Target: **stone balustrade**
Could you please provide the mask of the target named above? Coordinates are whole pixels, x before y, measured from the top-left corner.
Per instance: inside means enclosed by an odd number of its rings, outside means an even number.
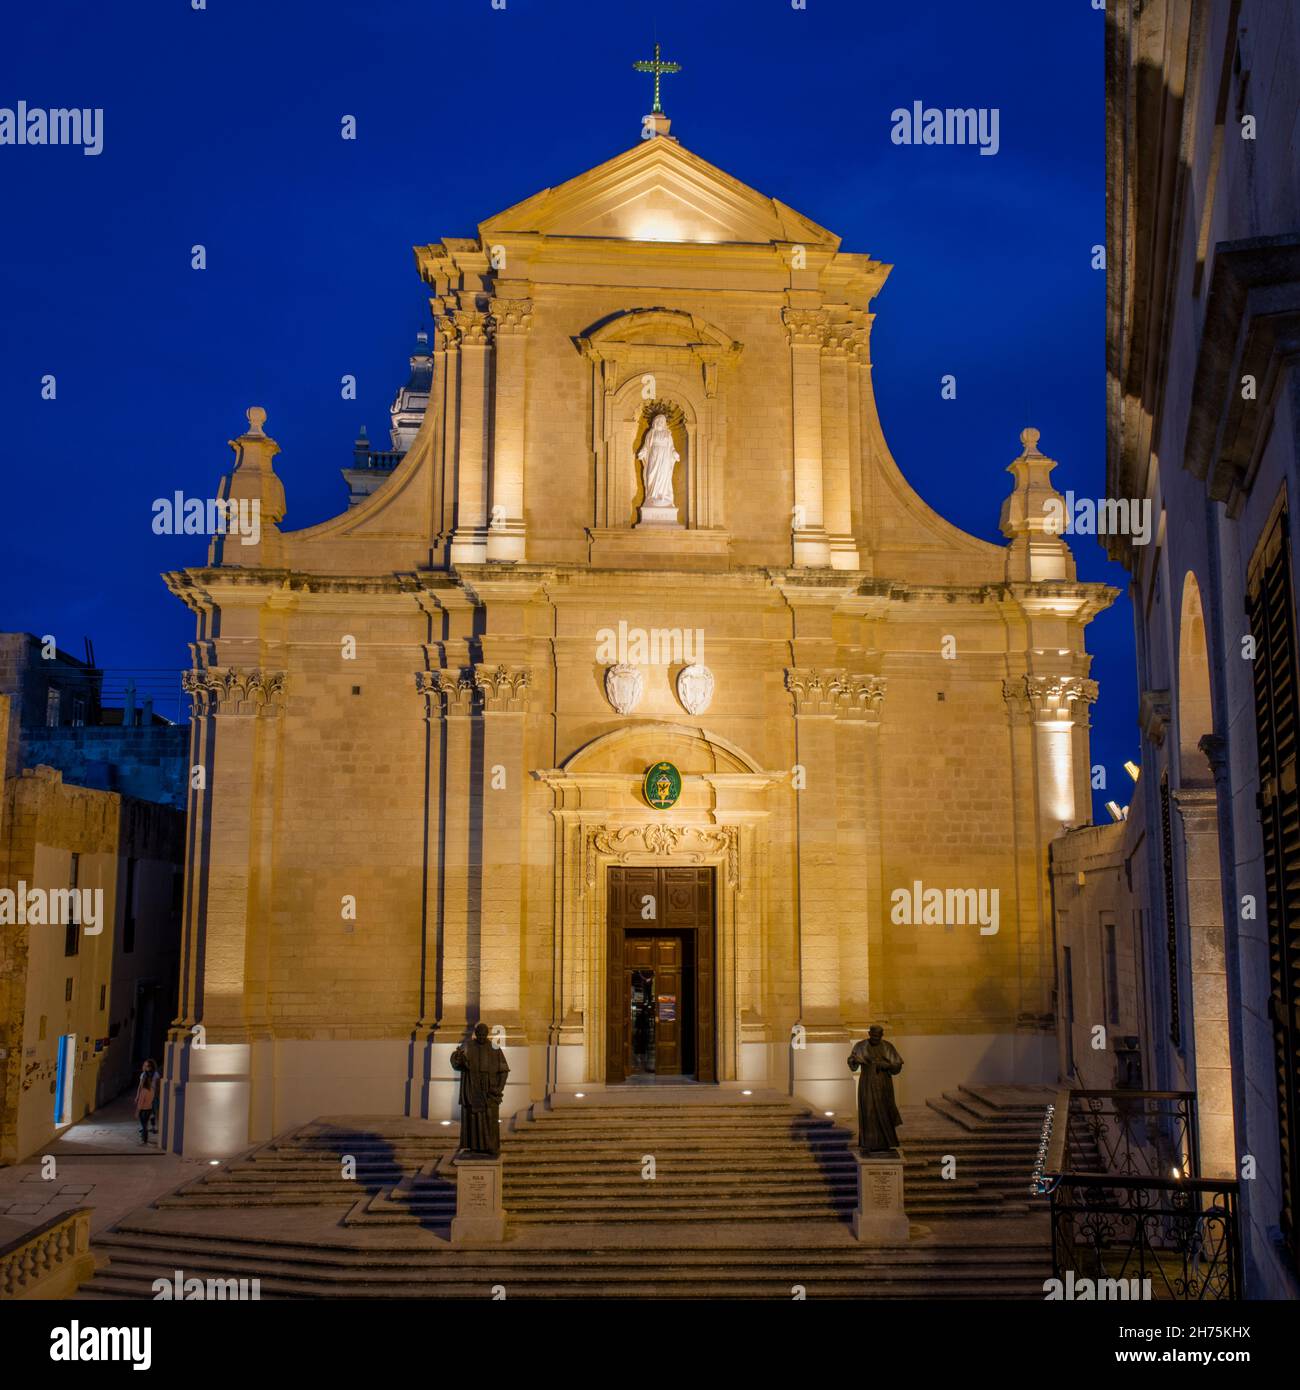
[[[0,1301],[28,1299],[57,1299],[70,1296],[94,1272],[94,1259],[90,1251],[90,1207],[67,1209],[0,1247]]]

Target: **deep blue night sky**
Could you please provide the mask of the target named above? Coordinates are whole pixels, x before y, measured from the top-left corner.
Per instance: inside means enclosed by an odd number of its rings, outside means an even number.
[[[627,6],[586,0],[491,0],[344,5],[177,0],[126,7],[79,3],[12,8],[0,61],[0,105],[104,107],[104,152],[0,146],[1,389],[6,457],[0,523],[0,629],[50,633],[77,655],[87,634],[107,668],[184,668],[193,620],[163,589],[160,571],[205,561],[205,539],[153,535],[151,501],[176,491],[211,496],[250,403],[266,407],[294,528],[318,522],[346,505],[341,475],[360,424],[386,445],[389,404],[428,306],[411,245],[474,232],[480,220],[637,143],[650,82],[630,69],[658,40],[683,73],[664,79],[664,106],[686,147],[842,235],[843,245],[896,266],[875,307],[874,376],[885,433],[904,473],[925,499],[970,532],[993,541],[1021,427],[1036,424],[1061,489],[1096,498],[1104,488],[1104,273],[1090,268],[1091,247],[1104,239],[1103,16],[1084,0],[872,4],[862,0],[698,0]],[[1131,616],[1125,598],[1089,629],[1102,696],[1094,712],[1093,752],[1119,801],[1129,800],[1122,760],[1137,753]],[[892,145],[890,111],[912,103],[999,108],[1001,151]],[[1072,538],[1082,577],[1127,585],[1092,537]],[[340,399],[343,374],[356,374],[359,400]],[[957,400],[940,400],[940,377],[957,375]],[[358,140],[340,139],[342,115],[357,117]],[[194,243],[207,247],[208,269],[189,268]],[[40,399],[44,374],[57,377],[57,400]]]

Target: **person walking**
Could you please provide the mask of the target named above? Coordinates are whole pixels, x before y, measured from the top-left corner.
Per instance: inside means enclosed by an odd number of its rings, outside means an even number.
[[[154,1115],[158,1092],[159,1078],[156,1064],[153,1059],[146,1059],[140,1077],[135,1097],[135,1111],[140,1124],[142,1145],[148,1143],[150,1126]]]

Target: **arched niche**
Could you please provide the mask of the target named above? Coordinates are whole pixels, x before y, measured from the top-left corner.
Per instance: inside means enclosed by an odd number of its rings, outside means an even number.
[[[646,426],[646,406],[659,401],[674,409],[674,436],[681,459],[673,478],[680,523],[688,529],[720,529],[724,526],[722,474],[726,442],[725,379],[742,348],[721,330],[685,310],[637,309],[611,316],[575,342],[592,365],[592,455],[595,472],[595,529],[630,530],[637,521],[636,508],[642,493],[642,472],[636,458]]]
[[[699,494],[699,410],[690,397],[690,386],[672,373],[654,373],[659,392],[650,400],[644,399],[639,377],[632,377],[613,395],[611,506],[615,517],[612,526],[629,526],[636,523],[644,496],[644,470],[637,457],[657,413],[666,414],[679,460],[674,469],[674,494],[680,525],[698,528],[708,506]]]

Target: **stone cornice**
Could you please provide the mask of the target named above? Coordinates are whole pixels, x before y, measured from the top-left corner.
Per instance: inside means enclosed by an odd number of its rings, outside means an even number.
[[[1229,515],[1235,515],[1254,477],[1265,434],[1273,418],[1272,400],[1280,374],[1300,355],[1300,232],[1253,238],[1216,246],[1191,398],[1182,463],[1197,478],[1205,479],[1210,499],[1227,502]],[[1253,377],[1256,389],[1250,399],[1243,397],[1242,382],[1247,377]]]
[[[643,363],[649,359],[695,363],[704,372],[707,394],[713,395],[718,368],[734,366],[743,351],[743,345],[698,315],[679,310],[647,308],[627,311],[574,339],[578,349],[590,362],[610,365],[605,382],[605,390],[615,389],[618,373],[627,370],[629,364]]]

